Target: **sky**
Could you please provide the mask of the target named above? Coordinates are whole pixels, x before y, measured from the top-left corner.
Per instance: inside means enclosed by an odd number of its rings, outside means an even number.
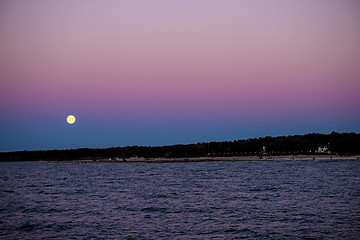
[[[94,148],[140,145],[153,146],[215,141],[228,141],[257,137],[290,135],[311,133],[360,132],[360,2],[355,0],[275,0],[271,1],[261,0],[191,0],[171,1],[167,0],[79,1],[24,1],[2,0],[0,7],[0,151]],[[65,121],[69,114],[76,116],[76,122],[71,125]]]

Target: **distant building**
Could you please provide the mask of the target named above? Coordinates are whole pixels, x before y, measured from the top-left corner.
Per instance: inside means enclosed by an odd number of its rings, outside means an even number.
[[[318,148],[317,152],[320,153],[328,153],[329,151],[327,147],[325,146],[323,147],[318,147]]]

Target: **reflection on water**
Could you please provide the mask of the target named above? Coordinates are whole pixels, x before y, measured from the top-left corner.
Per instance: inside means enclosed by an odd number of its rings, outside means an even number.
[[[0,239],[39,239],[43,238],[76,239],[90,238],[97,239],[191,239],[227,238],[264,239],[293,239],[304,238],[327,239],[356,239],[360,234],[360,161],[256,161],[250,162],[148,163],[96,163],[82,164],[60,163],[0,163]]]

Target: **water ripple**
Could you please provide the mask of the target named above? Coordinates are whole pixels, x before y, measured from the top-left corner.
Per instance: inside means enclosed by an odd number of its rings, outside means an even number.
[[[360,161],[354,161],[290,161],[259,162],[234,162],[127,164],[95,163],[85,164],[55,163],[0,163],[0,239],[173,239],[357,239],[360,233]]]

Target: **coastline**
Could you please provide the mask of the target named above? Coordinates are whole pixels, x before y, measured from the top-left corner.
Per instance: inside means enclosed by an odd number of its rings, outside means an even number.
[[[282,156],[273,156],[270,158],[263,158],[261,159],[257,156],[237,156],[215,157],[201,157],[183,158],[185,157],[179,158],[153,158],[133,157],[122,160],[97,159],[95,160],[75,160],[73,161],[92,162],[103,162],[126,163],[160,163],[183,162],[201,162],[224,161],[330,161],[353,160],[360,160],[360,155],[347,156],[329,155],[286,155]]]
[[[332,161],[355,160],[360,160],[360,155],[343,156],[335,155],[282,155],[280,156],[271,156],[271,158],[265,157],[261,159],[257,156],[234,156],[212,157],[190,157],[168,158],[155,158],[133,157],[122,159],[106,159],[102,158],[94,159],[83,159],[61,160],[42,160],[6,161],[0,161],[3,162],[45,162],[68,163],[128,163],[163,163],[186,162],[208,162],[235,161]]]

